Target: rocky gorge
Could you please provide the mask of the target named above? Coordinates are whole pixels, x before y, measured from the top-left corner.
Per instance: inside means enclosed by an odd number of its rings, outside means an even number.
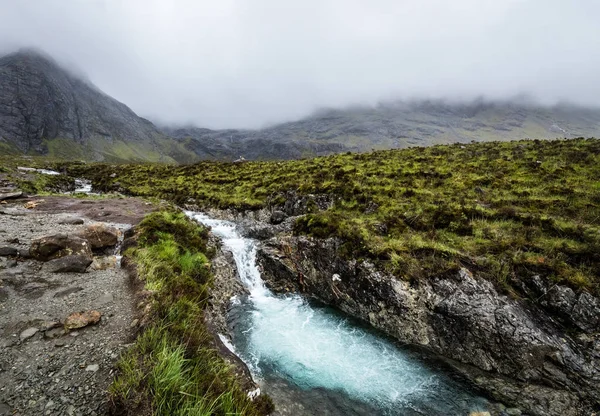
[[[549,285],[536,276],[525,280],[523,291],[530,295],[525,299],[504,294],[490,282],[478,276],[476,271],[463,267],[451,274],[434,276],[427,280],[411,282],[398,279],[367,260],[349,258],[340,254],[341,241],[334,238],[324,239],[295,235],[292,230],[295,218],[303,214],[308,206],[325,209],[333,202],[326,196],[292,197],[282,205],[250,212],[207,210],[211,216],[237,222],[247,236],[261,240],[257,255],[263,278],[270,289],[279,294],[298,293],[333,307],[386,333],[401,343],[417,346],[440,357],[482,391],[508,407],[501,406],[498,414],[565,415],[588,415],[598,411],[600,403],[599,389],[600,381],[600,300],[586,291],[575,293],[571,288],[559,284]]]

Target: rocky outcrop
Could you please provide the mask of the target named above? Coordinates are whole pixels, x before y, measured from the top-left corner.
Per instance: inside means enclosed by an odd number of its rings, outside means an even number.
[[[337,254],[339,242],[333,239],[317,240],[305,237],[279,236],[264,243],[258,253],[258,260],[263,270],[263,278],[272,289],[279,292],[298,291],[329,304],[382,330],[402,342],[420,345],[435,353],[448,358],[453,365],[473,382],[495,398],[535,415],[559,415],[564,416],[590,414],[600,406],[600,341],[596,311],[598,299],[585,292],[576,294],[559,286],[547,290],[548,308],[559,308],[565,321],[570,322],[582,331],[579,336],[565,330],[559,321],[538,306],[499,294],[491,283],[479,278],[464,267],[453,275],[412,283],[400,280],[377,269],[370,262],[344,259]]]

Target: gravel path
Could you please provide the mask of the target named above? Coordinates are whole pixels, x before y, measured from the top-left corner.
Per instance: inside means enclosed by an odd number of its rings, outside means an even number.
[[[114,363],[132,340],[135,332],[134,299],[125,270],[118,268],[115,256],[104,256],[98,260],[109,266],[97,266],[95,262],[86,273],[48,273],[41,262],[20,257],[0,257],[0,415],[96,415],[107,414],[107,389],[114,376]],[[95,217],[93,221],[85,217],[83,225],[58,224],[63,220],[76,214],[87,214],[72,207],[82,206],[95,212],[110,210],[116,212],[122,207],[111,208],[111,200],[86,202],[63,198],[59,202],[53,201],[52,209],[43,206],[43,202],[34,210],[24,209],[23,200],[0,206],[0,246],[14,247],[25,255],[33,238],[58,233],[76,233],[89,224],[106,220]],[[70,313],[97,309],[102,315],[100,323],[65,333],[61,324]],[[131,220],[130,224],[106,223],[124,230],[137,222],[149,208],[141,201],[129,203],[136,214],[118,218]],[[105,270],[91,270],[96,266]]]

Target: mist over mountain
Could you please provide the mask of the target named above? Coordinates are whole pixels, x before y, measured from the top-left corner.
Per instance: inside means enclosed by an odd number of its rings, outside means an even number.
[[[52,58],[34,50],[23,50],[0,58],[0,149],[8,153],[41,154],[70,159],[119,161],[153,161],[186,163],[204,159],[233,160],[242,157],[249,160],[296,159],[349,151],[364,151],[459,142],[524,139],[544,139],[561,137],[600,136],[600,110],[572,105],[541,106],[524,100],[504,101],[477,100],[465,102],[435,100],[390,101],[373,106],[356,106],[339,109],[322,109],[308,117],[259,129],[232,129],[214,130],[192,125],[160,127],[137,115],[127,106],[104,93],[87,80],[60,66]]]

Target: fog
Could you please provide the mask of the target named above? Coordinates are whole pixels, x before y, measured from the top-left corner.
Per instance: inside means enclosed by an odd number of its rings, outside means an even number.
[[[128,105],[140,115],[165,123],[189,123],[212,128],[253,127],[300,118],[319,108],[373,103],[388,99],[438,98],[465,100],[480,97],[503,99],[524,94],[548,105],[562,100],[583,105],[600,106],[600,3],[596,0],[263,0],[163,0],[0,0],[0,52],[7,53],[22,47],[37,47],[64,64],[83,73],[99,88]]]

